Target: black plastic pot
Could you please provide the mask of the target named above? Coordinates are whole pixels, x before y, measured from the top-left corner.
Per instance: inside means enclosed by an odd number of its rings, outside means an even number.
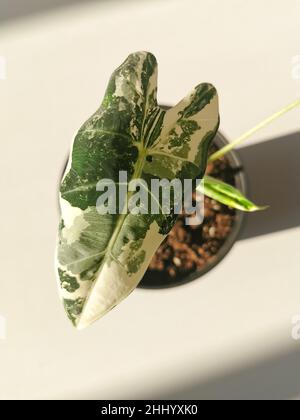
[[[241,230],[244,218],[244,213],[240,211],[236,211],[235,221],[232,229],[226,240],[221,248],[213,262],[207,264],[201,269],[180,278],[171,279],[162,272],[151,272],[149,269],[145,274],[138,287],[150,289],[158,289],[178,286],[200,278],[220,263],[229,252],[238,238]],[[226,155],[231,167],[235,173],[235,187],[239,189],[242,193],[246,195],[246,180],[245,175],[242,169],[242,165],[237,153],[235,151],[231,151]],[[221,133],[218,133],[214,140],[214,143],[218,149],[229,143]]]

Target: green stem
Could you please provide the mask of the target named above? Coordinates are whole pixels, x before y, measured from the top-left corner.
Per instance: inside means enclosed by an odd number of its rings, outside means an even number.
[[[299,106],[300,106],[300,98],[283,109],[264,120],[260,123],[248,131],[232,142],[211,155],[207,161],[212,162],[220,158],[237,146],[250,137],[255,133],[283,115]]]

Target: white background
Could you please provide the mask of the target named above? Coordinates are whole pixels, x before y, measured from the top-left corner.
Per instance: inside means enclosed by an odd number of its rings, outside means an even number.
[[[73,329],[66,318],[57,296],[53,259],[58,220],[57,187],[71,139],[81,124],[100,104],[110,73],[134,50],[148,50],[155,54],[159,63],[159,102],[173,105],[199,82],[210,81],[216,85],[220,94],[221,129],[229,139],[233,139],[273,112],[300,97],[300,76],[295,57],[300,55],[300,2],[296,0],[249,1],[233,0],[155,0],[151,1],[94,2],[0,24],[0,55],[6,59],[6,80],[0,80],[0,141],[1,241],[0,314],[6,318],[6,340],[0,339],[0,398],[146,398],[159,397],[182,398],[294,397],[300,393],[299,357],[300,343],[291,339],[292,317],[300,312],[299,251],[300,228],[298,224],[239,241],[225,261],[203,279],[181,287],[162,291],[137,290],[125,301],[103,319],[82,332]],[[300,108],[260,133],[243,147],[300,131]],[[257,161],[267,171],[297,172],[297,167],[291,168],[288,149],[281,143],[286,159],[278,169],[272,162],[272,142],[268,142],[271,155],[257,153]],[[248,174],[253,197],[258,188],[261,198],[277,185],[264,182],[264,172],[257,183],[251,182],[252,175]],[[292,189],[287,195],[297,207],[299,191]],[[255,220],[262,227],[266,216],[257,215]],[[287,199],[284,206],[288,223],[289,208]],[[300,143],[300,136],[294,135],[294,141]],[[280,214],[280,199],[277,207],[275,213]]]

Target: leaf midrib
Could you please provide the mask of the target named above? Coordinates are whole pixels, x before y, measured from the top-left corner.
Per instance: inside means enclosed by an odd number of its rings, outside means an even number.
[[[147,110],[147,106],[149,98],[148,97],[149,84],[148,83],[146,93],[146,101],[144,109],[144,113],[142,122],[142,126],[140,144],[143,146],[139,148],[138,158],[135,165],[135,170],[131,180],[133,179],[140,178],[146,158],[147,154],[147,149],[142,147],[144,146],[143,131],[142,131],[145,123]],[[128,215],[123,213],[119,218],[117,222],[116,229],[111,239],[110,240],[106,249],[106,253],[97,272],[97,276],[102,269],[107,260],[107,255],[111,254],[111,251],[114,246],[118,236],[121,230]],[[97,283],[97,278],[88,293],[80,315],[78,322],[81,320],[90,297],[91,296],[96,283]],[[127,194],[127,204],[130,198],[131,194]]]
[[[107,260],[107,256],[111,256],[116,263],[120,265],[124,270],[125,268],[120,263],[116,257],[112,255],[112,250],[114,246],[120,232],[125,222],[126,218],[129,214],[122,214],[118,219],[115,231],[108,244],[105,250],[103,251],[105,255],[97,272],[96,277],[102,269]],[[143,168],[143,164],[147,154],[142,152],[144,151],[140,151],[136,163],[136,168],[132,177],[131,180],[133,179],[140,178]],[[90,297],[97,282],[97,278],[94,283],[91,287],[88,293],[80,315],[78,320],[78,324],[82,318],[83,314],[88,302]],[[132,191],[131,194],[127,194],[127,203],[133,193]]]

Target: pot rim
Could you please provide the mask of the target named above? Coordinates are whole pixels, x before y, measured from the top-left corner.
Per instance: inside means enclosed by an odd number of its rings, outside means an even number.
[[[157,290],[171,288],[184,285],[195,280],[199,279],[218,265],[226,256],[233,247],[237,240],[241,232],[245,217],[245,213],[236,209],[235,221],[231,231],[224,243],[221,247],[216,255],[216,257],[212,262],[208,263],[201,269],[189,274],[181,279],[179,279],[169,282],[158,284],[151,284],[151,281],[143,283],[145,275],[137,287],[141,289]],[[247,193],[247,182],[242,163],[238,154],[234,149],[233,151],[228,152],[226,156],[232,168],[237,171],[234,177],[235,181],[235,187],[241,191],[245,196]],[[219,130],[213,142],[220,148],[228,144],[229,142],[223,134]]]

